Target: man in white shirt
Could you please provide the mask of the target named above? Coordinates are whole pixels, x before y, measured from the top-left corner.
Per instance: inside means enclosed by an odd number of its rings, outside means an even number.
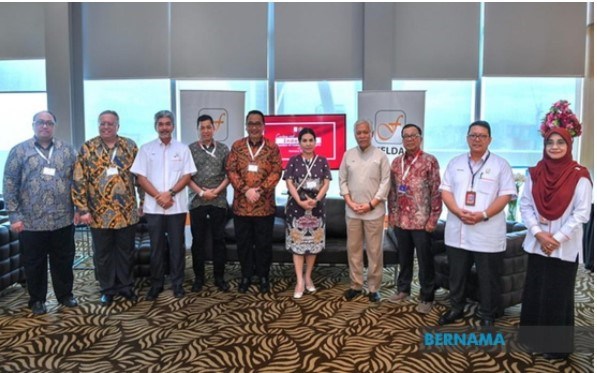
[[[512,171],[507,161],[487,150],[492,139],[490,124],[484,121],[475,121],[469,127],[467,138],[470,151],[451,160],[447,167],[440,187],[443,202],[449,210],[445,230],[445,241],[450,271],[449,280],[451,309],[441,316],[438,322],[442,325],[451,323],[462,317],[466,298],[466,283],[473,263],[475,263],[479,280],[480,300],[479,315],[483,326],[491,326],[500,307],[500,285],[499,278],[503,256],[506,246],[506,222],[503,210],[512,197],[517,195]]]
[[[146,193],[143,209],[148,225],[151,249],[150,260],[151,288],[146,296],[146,300],[154,301],[163,289],[165,268],[164,261],[167,239],[169,250],[170,275],[174,297],[180,298],[184,296],[183,284],[184,276],[185,255],[184,228],[188,211],[188,196],[185,189],[191,178],[197,171],[188,147],[174,139],[172,135],[175,128],[174,121],[174,115],[170,111],[162,110],[155,114],[154,126],[159,135],[158,139],[152,141],[142,146],[130,170],[137,175],[138,183]]]
[[[358,146],[349,150],[344,154],[339,171],[340,192],[346,203],[347,241],[347,250],[351,281],[351,285],[344,295],[347,300],[351,300],[361,293],[363,285],[363,243],[365,243],[368,260],[367,282],[369,290],[369,298],[371,302],[379,302],[381,298],[378,292],[381,282],[383,267],[383,254],[382,247],[385,212],[385,202],[390,188],[390,165],[386,155],[382,151],[371,144],[373,135],[371,124],[365,120],[360,120],[355,123],[354,131]]]

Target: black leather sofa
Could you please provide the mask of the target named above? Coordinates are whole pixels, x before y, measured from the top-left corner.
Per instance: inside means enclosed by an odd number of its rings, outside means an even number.
[[[7,214],[3,209],[4,205],[3,201],[0,201],[0,284],[0,291],[16,283],[24,284],[25,280],[25,275],[24,268],[21,262],[21,253],[18,239],[18,235],[10,230],[10,225]]]
[[[317,257],[317,264],[334,265],[338,264],[347,265],[346,238],[345,201],[339,198],[326,198],[326,248]],[[284,206],[278,206],[275,215],[273,237],[273,263],[292,263],[292,254],[285,247],[285,233]],[[137,231],[134,273],[136,277],[145,277],[149,275],[149,237],[147,231],[146,223],[142,220],[139,224]],[[384,259],[384,266],[395,266],[399,263],[396,248],[396,242],[392,230],[385,230],[383,251]],[[230,212],[225,229],[226,244],[228,261],[238,261],[233,219]],[[206,251],[206,261],[212,260],[211,249]],[[186,242],[187,246],[191,246],[191,242]],[[205,238],[210,242],[209,237]],[[364,255],[365,260],[366,264],[366,255]]]
[[[502,265],[500,278],[501,292],[501,304],[502,308],[498,317],[502,315],[505,308],[521,303],[526,273],[526,269],[528,257],[522,246],[527,230],[523,224],[516,222],[507,222],[507,244]],[[436,286],[442,288],[449,289],[449,265],[444,242],[445,221],[440,220],[436,229],[433,233],[433,243],[435,278]],[[467,288],[467,296],[472,299],[479,301],[478,274],[474,265],[473,266]]]

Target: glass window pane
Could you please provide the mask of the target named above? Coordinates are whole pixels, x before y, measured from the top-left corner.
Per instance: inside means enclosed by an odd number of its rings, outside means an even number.
[[[26,91],[33,92],[46,90],[46,75],[45,60],[8,60],[0,61],[0,92],[21,92]]]
[[[153,115],[160,110],[171,110],[170,87],[170,80],[162,79],[160,80],[92,80],[84,82],[85,128],[85,138],[89,139],[98,135],[97,121],[99,113],[107,109],[116,111],[120,118],[120,124],[119,135],[133,139],[138,146],[157,138],[153,125]]]
[[[474,117],[474,81],[426,81],[405,80],[401,81],[392,81],[392,90],[425,90],[425,118],[423,144],[424,150],[436,156],[442,168],[446,166],[450,159],[468,150],[466,139],[467,129]]]
[[[0,108],[3,114],[3,124],[11,130],[6,130],[0,138],[0,175],[4,175],[4,170],[6,159],[11,148],[17,144],[33,136],[32,122],[33,115],[38,112],[47,108],[47,96],[44,91],[43,93],[0,93]],[[3,184],[0,181],[0,193]]]
[[[580,93],[581,79],[577,78],[503,78],[483,78],[482,107],[482,113],[481,117],[489,122],[492,128],[492,140],[491,149],[508,160],[513,167],[526,167],[535,165],[542,156],[542,138],[539,133],[539,127],[545,115],[553,103],[561,99],[569,100],[575,113],[580,117]]]

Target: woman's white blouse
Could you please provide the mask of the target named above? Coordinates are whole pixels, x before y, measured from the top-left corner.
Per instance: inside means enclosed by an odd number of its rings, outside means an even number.
[[[523,222],[528,229],[526,237],[523,243],[524,250],[529,253],[546,256],[541,249],[541,245],[535,237],[536,234],[542,231],[551,233],[556,240],[561,244],[559,248],[551,253],[551,257],[570,262],[574,262],[578,256],[581,263],[583,262],[583,228],[582,224],[587,222],[590,218],[592,199],[592,183],[586,178],[581,178],[576,186],[574,195],[572,200],[560,218],[552,221],[548,221],[547,224],[541,224],[538,211],[532,196],[532,181],[528,172],[520,201],[520,209]]]

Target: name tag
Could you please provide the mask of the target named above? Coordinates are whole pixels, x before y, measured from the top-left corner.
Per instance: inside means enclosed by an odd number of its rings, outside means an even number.
[[[47,176],[55,176],[55,172],[56,170],[55,168],[45,167],[44,166],[42,173]]]
[[[254,164],[249,164],[248,167],[248,171],[251,172],[258,172],[258,165]]]
[[[313,180],[310,180],[306,182],[306,189],[316,189],[317,185],[317,181]]]
[[[476,192],[472,191],[467,191],[465,197],[465,205],[468,206],[474,206],[476,202]]]
[[[107,176],[111,176],[118,175],[118,168],[116,167],[109,167],[106,171]]]

